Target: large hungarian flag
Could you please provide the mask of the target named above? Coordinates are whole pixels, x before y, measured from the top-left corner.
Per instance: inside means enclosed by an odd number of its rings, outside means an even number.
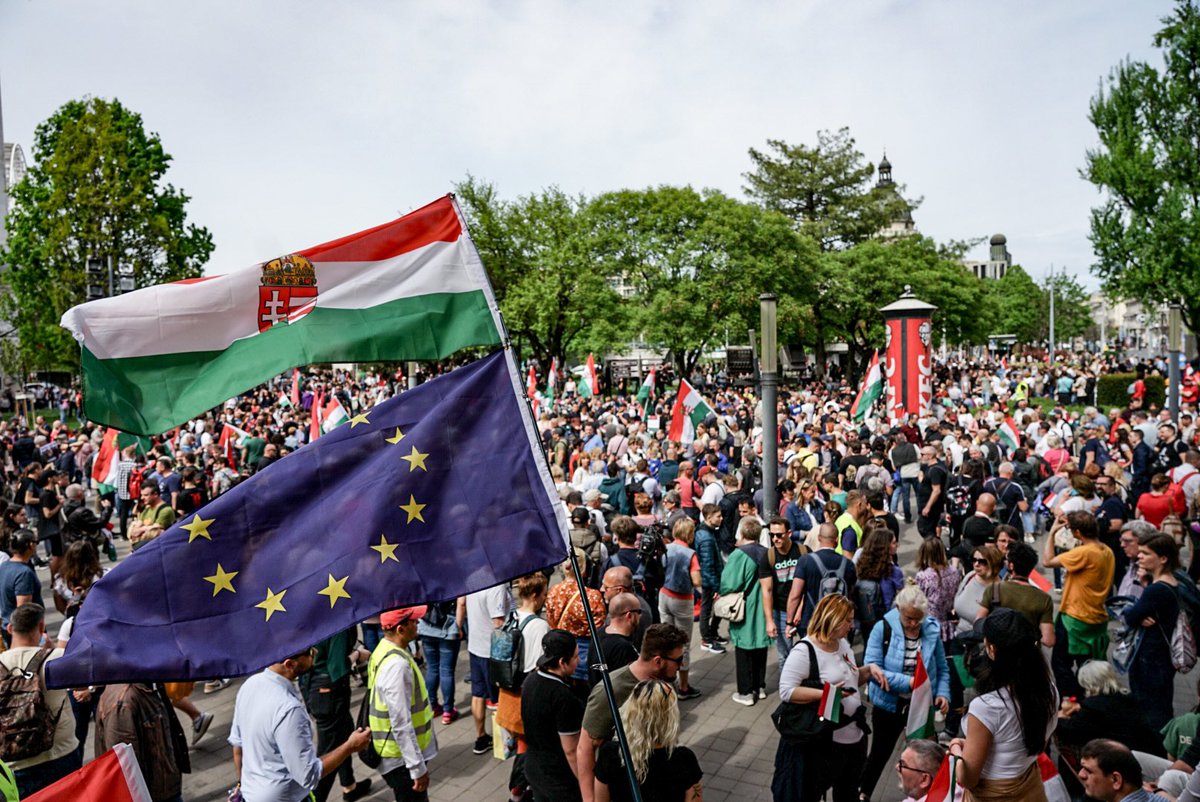
[[[935,737],[935,727],[932,691],[920,648],[917,653],[915,674],[912,683],[911,697],[906,730],[908,739],[929,739]]]
[[[85,414],[89,419],[130,432],[152,434],[163,432],[292,367],[313,363],[444,359],[463,347],[500,344],[485,272],[452,197],[448,196],[392,222],[234,272],[159,285],[68,309],[61,322],[81,343]]]
[[[873,406],[883,394],[883,379],[880,367],[878,351],[875,351],[860,389],[851,409],[852,418],[857,423],[861,423],[867,416]]]
[[[139,444],[142,452],[149,452],[151,445],[147,439],[108,428],[105,433],[93,464],[91,475],[101,495],[113,492],[116,488],[117,475],[122,450],[131,445]]]
[[[654,393],[656,377],[655,369],[652,368],[641,385],[636,396],[639,403],[644,407],[648,400]]]
[[[151,802],[152,799],[132,746],[121,742],[80,769],[25,798],[25,802]]]
[[[668,439],[685,445],[694,441],[696,429],[712,411],[697,391],[685,379],[681,379],[676,400],[672,410]]]
[[[597,370],[593,354],[589,353],[585,367],[585,371],[583,377],[588,384],[591,396],[597,396],[600,391]]]

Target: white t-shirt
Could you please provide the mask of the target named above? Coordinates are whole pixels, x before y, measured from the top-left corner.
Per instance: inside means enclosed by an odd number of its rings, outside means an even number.
[[[537,670],[537,663],[542,653],[542,643],[544,636],[551,630],[548,622],[544,619],[531,613],[519,613],[519,623],[523,623],[527,618],[534,617],[524,627],[522,631],[523,654],[524,660],[523,671],[527,674],[532,673]]]
[[[467,595],[466,606],[468,633],[468,653],[481,657],[488,657],[490,653],[491,634],[495,628],[492,618],[506,619],[512,608],[513,601],[509,586],[506,583]]]
[[[1010,779],[1020,776],[1037,758],[1036,754],[1031,755],[1026,751],[1021,727],[1015,704],[1006,690],[999,690],[981,695],[972,700],[968,707],[968,713],[976,718],[992,733],[993,741],[991,750],[981,772],[982,779]],[[1050,715],[1044,737],[1048,740],[1056,725],[1057,718]],[[963,720],[964,733],[969,726],[969,720]],[[1055,709],[1058,705],[1057,691],[1055,691]]]
[[[862,706],[861,694],[858,690],[858,668],[851,648],[846,639],[841,639],[836,652],[829,653],[814,644],[813,649],[817,657],[820,680],[832,684],[841,682],[843,690],[856,689],[856,693],[842,694],[843,720],[853,715]],[[791,650],[781,672],[780,681],[780,698],[784,701],[789,701],[792,693],[809,675],[809,650],[803,643],[797,643]],[[833,731],[834,743],[853,744],[862,739],[863,733],[857,724],[851,724]]]

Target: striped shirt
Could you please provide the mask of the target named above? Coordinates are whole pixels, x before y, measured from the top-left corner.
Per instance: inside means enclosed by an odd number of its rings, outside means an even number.
[[[116,495],[119,500],[129,500],[131,497],[129,493],[129,478],[132,472],[136,467],[136,463],[132,460],[123,460],[118,464],[116,480]]]

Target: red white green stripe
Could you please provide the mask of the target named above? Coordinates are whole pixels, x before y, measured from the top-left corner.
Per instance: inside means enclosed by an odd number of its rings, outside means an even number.
[[[906,732],[909,739],[929,739],[935,737],[933,699],[931,686],[920,649],[918,648],[915,673],[913,680]]]
[[[647,401],[653,396],[655,387],[656,375],[655,369],[651,369],[639,388],[637,395],[637,401],[644,407]]]
[[[334,397],[329,404],[325,405],[321,418],[321,433],[327,433],[348,419],[348,415],[338,400]]]
[[[851,416],[856,423],[861,423],[866,418],[873,406],[883,394],[883,379],[880,367],[878,351],[875,351],[857,396],[851,408]]]
[[[929,790],[925,798],[925,802],[953,802],[956,794],[956,772],[958,758],[947,754],[933,779]]]
[[[842,706],[842,692],[840,687],[833,686],[828,683],[824,683],[818,710],[820,718],[831,723],[837,723],[841,720]]]
[[[487,277],[452,197],[446,197],[392,222],[288,255],[289,263],[276,276],[264,276],[264,264],[229,273],[156,286],[74,307],[63,316],[62,323],[81,343],[85,410],[89,418],[127,431],[148,434],[162,432],[285,370],[310,363],[443,359],[464,347],[500,344],[499,329]],[[315,277],[315,290],[303,284]]]
[[[585,367],[585,371],[583,377],[588,384],[591,396],[598,395],[600,391],[597,370],[593,354],[589,353]]]
[[[712,411],[711,407],[705,402],[699,393],[685,379],[681,379],[676,400],[672,410],[668,439],[681,444],[688,444],[694,441],[696,429]]]
[[[1005,419],[998,429],[998,433],[1001,439],[1011,451],[1017,449],[1020,443],[1020,437],[1018,427],[1015,421],[1009,415]]]

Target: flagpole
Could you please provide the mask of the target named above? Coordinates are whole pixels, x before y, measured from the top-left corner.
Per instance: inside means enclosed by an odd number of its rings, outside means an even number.
[[[600,640],[600,636],[595,624],[585,584],[574,550],[568,542],[566,549],[588,627],[591,643],[591,654],[596,657],[590,666],[599,672],[614,724],[617,740],[630,785],[631,796],[634,802],[643,802],[629,747]],[[536,435],[536,422],[533,418],[529,399],[520,390],[520,378],[516,368],[515,354],[488,276],[485,271],[481,271],[486,294],[506,357],[511,382],[515,393],[525,401],[521,407],[526,418],[522,423],[532,435]],[[450,194],[450,198],[462,224],[463,236],[467,238],[474,250],[474,244],[455,196]],[[550,463],[543,439],[533,436],[539,446],[537,452],[541,454],[546,474],[550,476]]]

